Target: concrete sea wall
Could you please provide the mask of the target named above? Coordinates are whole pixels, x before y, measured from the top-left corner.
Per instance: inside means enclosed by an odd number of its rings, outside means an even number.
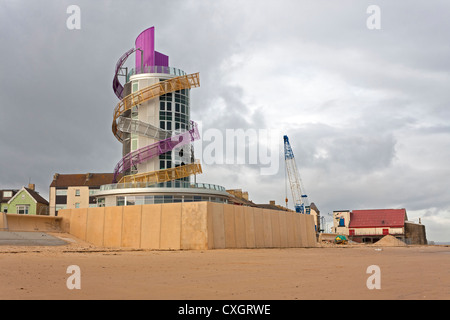
[[[63,232],[67,232],[80,239],[101,247],[120,248],[133,248],[165,250],[194,250],[238,248],[314,247],[316,243],[314,221],[312,216],[274,210],[206,202],[142,205],[119,207],[112,207],[60,210],[58,215],[62,218],[61,227]]]

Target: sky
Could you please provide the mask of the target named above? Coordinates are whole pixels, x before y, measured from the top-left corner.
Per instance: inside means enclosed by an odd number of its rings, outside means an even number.
[[[291,209],[293,203],[285,172],[282,135],[289,136],[304,188],[310,202],[314,202],[329,224],[334,210],[406,208],[409,221],[425,223],[428,240],[441,242],[450,241],[450,89],[449,1],[384,0],[280,0],[276,1],[234,0],[156,0],[150,1],[90,0],[0,0],[0,189],[19,188],[32,182],[43,196],[48,198],[49,187],[54,173],[112,172],[121,155],[121,145],[111,133],[113,111],[118,101],[112,90],[114,68],[119,57],[132,47],[138,34],[153,25],[156,29],[156,50],[170,56],[169,65],[191,73],[199,72],[201,87],[191,90],[191,118],[201,124],[202,134],[208,137],[223,138],[224,157],[230,159],[226,148],[238,149],[238,141],[227,139],[226,132],[243,131],[257,133],[256,139],[245,142],[248,153],[245,159],[237,157],[222,163],[207,161],[213,139],[196,143],[196,156],[203,160],[203,173],[196,181],[221,185],[229,189],[243,189],[255,203],[268,203],[271,199],[282,205],[287,194]],[[261,147],[271,145],[271,164],[277,170],[262,175],[263,159],[250,163],[251,146]],[[69,5],[80,7],[80,29],[70,30],[67,25]],[[377,5],[378,13],[367,9],[372,5]],[[368,28],[373,20],[378,28]]]

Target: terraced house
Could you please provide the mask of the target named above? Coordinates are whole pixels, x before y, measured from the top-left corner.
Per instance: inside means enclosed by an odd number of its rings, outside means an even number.
[[[49,191],[50,213],[51,216],[56,216],[58,211],[61,209],[71,209],[80,208],[97,207],[97,202],[94,196],[101,186],[112,182],[114,175],[111,173],[97,173],[75,174],[63,174],[55,173]]]

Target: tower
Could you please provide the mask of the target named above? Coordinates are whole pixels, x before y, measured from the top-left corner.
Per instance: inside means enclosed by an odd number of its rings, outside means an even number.
[[[146,146],[157,145],[159,141],[163,141],[192,128],[190,121],[190,110],[189,97],[191,88],[199,86],[198,74],[189,76],[182,70],[169,67],[169,57],[155,50],[155,29],[152,27],[142,32],[137,38],[135,43],[136,65],[126,76],[126,81],[121,98],[134,94],[130,102],[132,106],[119,115],[115,120],[117,124],[117,129],[123,133],[121,141],[123,145],[122,150],[123,162],[118,165],[124,165],[120,173],[127,176],[173,168],[193,163],[190,144],[186,141],[178,147],[165,149],[164,152],[157,150],[158,155],[152,155],[145,159],[142,158]],[[173,84],[177,84],[166,81],[182,76],[181,81],[188,80],[179,84],[180,90],[174,90]],[[176,180],[190,182],[189,177],[184,177]],[[139,159],[131,159],[129,155],[134,152]],[[158,85],[165,83],[167,87],[163,88]],[[198,137],[191,137],[192,141]],[[145,92],[146,88],[150,89]]]
[[[201,164],[194,157],[192,142],[200,138],[196,123],[190,119],[191,110],[190,97],[190,90],[200,86],[199,73],[189,74],[180,69],[169,66],[169,57],[155,50],[155,28],[151,27],[145,30],[137,37],[134,48],[127,51],[117,62],[113,82],[113,90],[120,102],[114,107],[112,130],[114,135],[122,145],[122,157],[114,169],[114,181],[109,185],[102,186],[100,192],[96,195],[99,206],[143,204],[192,201],[206,201],[227,202],[225,188],[213,185],[193,183],[192,175],[202,174]],[[135,53],[135,67],[130,70],[124,67],[126,60]],[[118,78],[125,78],[123,86]]]

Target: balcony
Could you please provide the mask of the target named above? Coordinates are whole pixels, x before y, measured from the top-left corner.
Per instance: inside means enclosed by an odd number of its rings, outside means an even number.
[[[225,192],[226,190],[224,187],[217,185],[205,183],[199,183],[191,184],[190,182],[180,181],[168,181],[170,182],[158,183],[138,182],[122,183],[103,185],[100,187],[100,191],[106,191],[123,189],[140,188],[188,188],[192,189],[193,188],[210,190],[221,191]]]
[[[184,76],[188,73],[180,69],[172,67],[160,66],[145,66],[142,71],[140,68],[138,69],[133,68],[128,72],[126,82],[129,82],[130,77],[137,74],[154,73],[171,75],[176,76]]]

